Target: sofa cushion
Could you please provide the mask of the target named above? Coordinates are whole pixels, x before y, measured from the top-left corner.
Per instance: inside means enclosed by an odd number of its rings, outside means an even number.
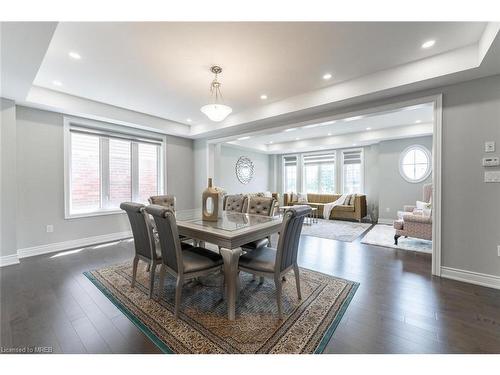
[[[333,210],[334,211],[353,212],[355,211],[354,205],[341,205],[334,207]]]

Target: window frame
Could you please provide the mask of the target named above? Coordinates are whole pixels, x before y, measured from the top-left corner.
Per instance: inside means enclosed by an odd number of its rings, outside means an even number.
[[[306,187],[305,171],[304,170],[306,164],[303,159],[308,156],[320,155],[333,154],[334,160],[334,193],[310,193],[313,194],[336,194],[337,187],[338,181],[338,149],[332,149],[330,150],[325,150],[310,152],[301,153],[300,156],[301,163],[300,168],[301,182],[302,180],[301,187],[301,191],[308,194]]]
[[[404,149],[400,154],[398,164],[399,172],[401,176],[406,182],[411,183],[420,183],[424,181],[431,175],[432,171],[432,165],[433,161],[431,152],[424,145],[418,144],[412,144]],[[404,172],[402,163],[404,158],[409,151],[414,149],[418,149],[424,152],[428,160],[427,166],[427,170],[421,178],[417,179],[412,179],[407,176]]]
[[[298,190],[293,193],[298,193],[299,181],[299,173],[300,163],[301,157],[300,159],[300,154],[285,154],[287,155],[282,155],[282,187],[283,193],[290,193],[287,191],[285,191],[286,183],[286,169],[285,158],[290,157],[295,157],[296,159],[296,174],[295,189]]]
[[[94,211],[82,213],[71,213],[71,178],[72,174],[71,167],[72,163],[71,156],[71,128],[82,128],[87,129],[89,134],[93,133],[102,137],[127,139],[131,141],[131,154],[138,153],[138,143],[156,143],[159,145],[158,150],[158,188],[159,194],[166,194],[167,180],[166,166],[167,162],[166,153],[167,137],[161,134],[116,124],[65,116],[63,120],[64,156],[64,215],[65,219],[70,219],[110,215],[125,214],[121,209],[100,208]],[[99,162],[100,171],[101,201],[100,205],[103,206],[104,202],[103,192],[109,191],[109,178],[103,178],[103,174],[109,175],[109,170],[103,169],[103,162],[110,159],[105,151],[109,149],[109,142],[102,142],[100,139],[99,144],[101,156]],[[135,180],[134,176],[138,176],[138,160],[131,156],[131,190],[133,195]],[[136,197],[132,196],[133,201]]]
[[[365,188],[365,173],[364,166],[365,162],[364,157],[364,148],[360,147],[356,148],[343,149],[339,150],[341,154],[341,160],[339,178],[340,176],[340,185],[342,194],[346,193],[344,192],[344,183],[345,179],[344,174],[344,156],[345,152],[350,152],[359,151],[361,155],[361,165],[360,169],[361,179],[360,183],[361,191],[355,194],[364,194]]]

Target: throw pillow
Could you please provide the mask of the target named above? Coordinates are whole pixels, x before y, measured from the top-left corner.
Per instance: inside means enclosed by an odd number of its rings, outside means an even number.
[[[426,202],[420,201],[416,201],[416,208],[421,210],[426,209],[427,209],[431,208],[431,204]]]
[[[269,197],[270,198],[272,197],[272,193],[269,191],[267,191],[263,193],[264,198],[265,197]]]
[[[308,203],[307,196],[307,194],[305,193],[298,193],[297,198],[297,202],[300,203]]]
[[[346,197],[343,203],[343,205],[350,205],[350,201],[352,196],[353,195],[349,194],[347,195],[346,196]]]

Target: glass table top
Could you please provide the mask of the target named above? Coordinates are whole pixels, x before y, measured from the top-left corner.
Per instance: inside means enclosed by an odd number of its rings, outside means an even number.
[[[282,220],[277,217],[273,217],[247,214],[241,213],[234,213],[223,211],[222,215],[216,222],[206,221],[202,220],[201,209],[196,210],[176,211],[176,219],[178,224],[182,224],[182,222],[186,222],[204,227],[206,227],[228,231],[233,231],[265,223],[273,222],[279,222]]]

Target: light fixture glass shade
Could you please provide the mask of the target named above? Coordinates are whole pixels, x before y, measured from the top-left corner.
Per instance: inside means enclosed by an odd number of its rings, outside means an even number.
[[[215,122],[219,122],[222,121],[232,112],[232,108],[228,106],[220,104],[209,104],[204,106],[200,109],[202,113],[203,113],[211,120]]]

